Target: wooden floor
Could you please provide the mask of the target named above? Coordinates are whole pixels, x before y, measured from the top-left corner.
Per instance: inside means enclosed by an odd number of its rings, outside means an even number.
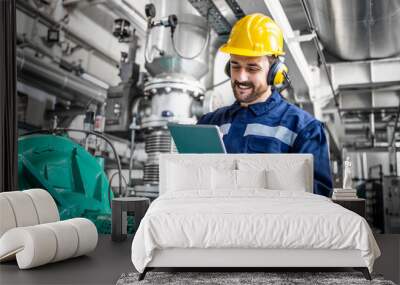
[[[132,237],[128,238],[125,242],[117,243],[111,241],[109,235],[101,235],[96,250],[87,256],[84,256],[28,270],[19,270],[15,262],[9,262],[0,265],[0,285],[23,284],[115,284],[122,273],[135,271],[130,258],[130,250]],[[396,284],[400,284],[400,235],[377,235],[376,239],[382,252],[382,256],[375,262],[374,272],[383,274],[386,279],[394,281]]]

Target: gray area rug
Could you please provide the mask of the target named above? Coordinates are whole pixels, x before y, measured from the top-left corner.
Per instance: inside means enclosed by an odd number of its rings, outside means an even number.
[[[119,285],[129,285],[138,284],[142,285],[149,284],[155,284],[159,285],[166,284],[178,285],[189,284],[211,284],[215,285],[220,284],[225,285],[238,284],[288,284],[325,284],[331,285],[336,284],[344,285],[351,284],[363,284],[396,285],[391,281],[385,280],[380,276],[372,275],[373,281],[366,280],[361,273],[357,272],[148,272],[144,280],[138,281],[139,273],[132,273],[122,274],[116,284]]]

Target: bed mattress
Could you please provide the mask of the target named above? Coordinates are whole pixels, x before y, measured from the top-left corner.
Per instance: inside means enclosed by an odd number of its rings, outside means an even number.
[[[369,226],[364,218],[334,203],[328,198],[310,193],[297,191],[285,191],[261,189],[248,189],[219,195],[200,195],[198,191],[172,192],[163,194],[153,202],[142,221],[135,235],[132,245],[132,261],[137,271],[142,272],[152,259],[156,250],[177,248],[182,249],[219,249],[223,248],[240,249],[308,249],[359,250],[366,266],[371,272],[375,259],[381,254]]]

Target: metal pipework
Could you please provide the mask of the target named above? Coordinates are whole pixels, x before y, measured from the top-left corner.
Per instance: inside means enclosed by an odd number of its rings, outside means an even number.
[[[141,127],[146,131],[145,140],[145,150],[148,155],[148,159],[145,164],[144,171],[144,183],[150,185],[158,185],[159,172],[158,167],[160,153],[170,153],[176,151],[169,132],[166,127],[167,122],[192,123],[196,121],[192,112],[192,106],[195,99],[204,94],[204,90],[198,81],[190,77],[179,74],[170,74],[152,79],[146,83],[144,90],[146,96],[151,99],[151,112],[141,119]]]
[[[192,78],[192,77],[181,74],[164,74],[166,75],[153,78],[146,83],[144,89],[144,94],[152,99],[151,106],[152,111],[151,116],[154,117],[163,117],[163,112],[166,111],[173,113],[167,117],[172,117],[177,121],[186,121],[194,116],[191,112],[191,105],[194,98],[197,98],[206,92],[200,82]]]
[[[400,28],[400,2],[396,0],[387,0],[383,1],[371,0],[356,0],[352,1],[344,0],[327,1],[313,0],[307,0],[310,8],[312,17],[317,27],[317,32],[325,48],[335,55],[346,60],[361,60],[365,59],[390,57],[400,53],[400,35],[398,32]]]
[[[371,147],[374,147],[375,142],[376,138],[375,120],[375,115],[372,111],[370,114],[370,135],[371,143]]]
[[[16,2],[17,8],[27,14],[34,18],[36,18],[43,24],[48,27],[53,27],[51,28],[60,27],[65,33],[69,37],[75,42],[89,50],[93,50],[95,54],[96,54],[106,61],[113,65],[118,65],[119,61],[111,56],[105,51],[89,42],[89,41],[83,38],[70,30],[69,28],[62,25],[54,20],[49,16],[31,6],[28,1],[18,0]]]
[[[57,95],[59,95],[65,99],[70,100],[74,100],[86,103],[90,101],[94,103],[103,103],[107,97],[107,93],[106,89],[102,88],[83,79],[71,73],[65,71],[60,68],[21,51],[18,51],[17,56],[17,61],[18,77],[21,79],[35,79],[33,80],[29,80],[30,84],[39,85],[40,87],[53,93],[58,91]]]
[[[193,112],[195,101],[201,101],[206,90],[200,80],[209,70],[209,59],[210,33],[207,21],[199,15],[189,2],[176,0],[172,1],[158,0],[153,0],[151,5],[146,5],[146,15],[148,19],[148,27],[145,51],[146,61],[145,67],[152,77],[146,82],[144,87],[145,103],[141,107],[139,125],[145,141],[145,148],[147,159],[144,166],[143,185],[135,185],[134,190],[136,194],[155,198],[158,194],[159,172],[159,154],[164,153],[177,152],[167,127],[167,122],[172,122],[192,124],[196,122],[196,118]]]
[[[208,69],[208,45],[209,31],[207,22],[203,17],[199,16],[196,10],[186,1],[171,1],[159,0],[154,2],[157,13],[154,19],[155,22],[159,21],[170,15],[177,15],[178,23],[174,32],[174,43],[172,43],[171,30],[162,26],[151,29],[150,38],[148,45],[148,51],[150,59],[154,50],[163,51],[158,53],[151,62],[146,63],[146,68],[153,77],[163,73],[180,73],[194,77],[195,79],[199,79],[207,73]],[[186,57],[191,57],[198,54],[198,56],[189,60]],[[181,55],[185,56],[185,58],[179,56],[176,51]]]
[[[145,164],[144,169],[144,174],[143,179],[145,184],[149,184],[158,185],[159,177],[159,153],[172,153],[172,144],[170,135],[168,130],[159,129],[159,130],[153,131],[146,136],[145,145],[145,150],[148,155],[148,159]]]
[[[331,74],[328,69],[325,57],[323,52],[319,44],[317,37],[313,37],[313,41],[320,59],[324,68],[330,88],[332,93],[332,97],[334,101],[335,105],[335,106],[338,110],[339,107],[338,96],[335,91],[335,89],[333,85]],[[308,6],[305,1],[306,0],[301,0],[302,5],[306,15],[307,20],[310,30],[311,33],[315,33],[315,27],[312,19],[310,15],[310,12]],[[338,111],[339,118],[342,119],[341,117],[341,113],[339,112]]]

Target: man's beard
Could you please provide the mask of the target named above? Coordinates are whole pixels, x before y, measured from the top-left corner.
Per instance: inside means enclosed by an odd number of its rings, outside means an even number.
[[[256,88],[258,89],[255,88],[253,83],[248,81],[246,82],[239,82],[235,80],[234,82],[231,82],[232,87],[236,100],[242,103],[249,103],[254,101],[261,97],[268,90],[268,86],[264,90],[262,87]],[[244,95],[240,94],[239,90],[237,90],[237,86],[242,86],[251,88],[251,92],[248,94]]]

